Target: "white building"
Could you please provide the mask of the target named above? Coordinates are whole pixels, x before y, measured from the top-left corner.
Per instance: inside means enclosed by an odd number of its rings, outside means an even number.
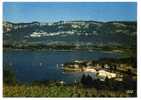
[[[115,78],[116,78],[116,74],[115,73],[111,73],[104,70],[99,70],[98,73],[98,75],[97,75],[102,81],[105,80],[106,76],[108,79]]]
[[[85,72],[92,72],[96,73],[97,71],[95,69],[91,68],[85,68]]]

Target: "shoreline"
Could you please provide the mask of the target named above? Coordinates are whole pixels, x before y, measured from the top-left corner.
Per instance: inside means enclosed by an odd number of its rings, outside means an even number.
[[[116,49],[110,50],[106,50],[98,48],[91,50],[93,49],[69,49],[71,50],[67,49],[69,50],[59,49],[23,49],[19,48],[21,49],[17,48],[12,49],[14,48],[10,49],[12,48],[3,48],[4,53],[6,51],[34,51],[32,52],[37,51],[55,51],[66,52],[79,51],[84,51],[93,52],[98,51],[102,51],[106,53],[125,53],[125,50]]]

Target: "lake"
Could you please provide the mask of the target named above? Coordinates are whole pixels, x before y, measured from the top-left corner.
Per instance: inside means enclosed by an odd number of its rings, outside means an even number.
[[[4,51],[3,56],[3,63],[11,65],[14,70],[15,71],[17,80],[21,82],[27,82],[43,80],[62,80],[66,82],[67,83],[71,83],[75,81],[75,80],[79,81],[84,73],[83,72],[65,72],[65,73],[58,67],[56,66],[67,62],[68,62],[76,60],[96,60],[102,58],[119,58],[123,55],[122,54],[113,52],[93,51],[92,52],[86,51],[27,51],[21,50],[23,51]],[[93,77],[95,77],[95,73],[85,73],[90,75]]]

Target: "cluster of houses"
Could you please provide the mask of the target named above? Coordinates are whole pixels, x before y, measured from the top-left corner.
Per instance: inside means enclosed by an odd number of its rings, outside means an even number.
[[[72,63],[68,63],[63,65],[63,68],[67,68],[66,67],[70,69],[68,70],[72,69],[72,71],[78,70],[76,71],[86,72],[95,73],[97,77],[98,78],[102,81],[103,81],[107,78],[110,79],[114,79],[118,81],[122,81],[123,75],[122,76],[119,72],[118,74],[115,69],[116,69],[116,65],[111,66],[113,65],[103,64],[105,65],[101,64],[92,64],[92,62],[88,62],[80,61],[77,60]]]

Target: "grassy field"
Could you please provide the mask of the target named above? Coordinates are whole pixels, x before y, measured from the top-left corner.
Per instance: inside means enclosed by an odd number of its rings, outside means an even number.
[[[94,88],[83,88],[82,86],[72,85],[71,86],[61,85],[57,86],[57,85],[28,85],[22,84],[24,85],[8,85],[4,84],[3,92],[3,96],[6,97],[128,97],[132,96],[125,91],[118,91],[102,90],[97,90]]]

